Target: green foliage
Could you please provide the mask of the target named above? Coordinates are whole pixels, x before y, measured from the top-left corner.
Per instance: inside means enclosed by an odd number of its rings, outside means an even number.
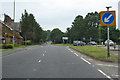
[[[56,28],[52,30],[50,36],[51,39],[53,43],[62,43],[63,32],[57,28]]]
[[[100,37],[102,41],[105,41],[107,38],[107,27],[99,27],[100,21],[100,14],[97,12],[90,12],[92,13],[88,13],[84,19],[81,15],[76,16],[75,20],[72,22],[72,26],[68,28],[67,29],[66,35],[69,37],[69,43],[70,43],[75,40],[81,40],[87,42],[91,41],[90,40],[90,36],[92,39],[93,40],[98,42]],[[110,29],[110,39],[116,42],[119,42],[120,41],[119,39],[120,35],[120,31],[118,29],[117,31],[115,26],[111,26]]]
[[[46,36],[45,34],[45,30],[44,32],[38,23],[37,23],[33,15],[34,14],[28,14],[26,10],[25,11],[23,15],[22,13],[21,21],[20,22],[22,35],[24,38],[24,40],[28,39],[26,40],[31,40],[31,42],[35,43],[39,43],[40,39],[43,39],[45,42],[47,34]]]
[[[26,40],[28,41],[24,41],[24,44],[31,45],[31,40]]]
[[[113,60],[117,61],[118,59],[118,57],[111,53],[110,55],[112,56],[109,58],[107,58],[107,50],[104,48],[93,46],[69,46],[71,47],[82,52],[94,57],[95,58],[102,60]]]
[[[5,49],[9,49],[13,48],[13,44],[2,44],[2,48]]]

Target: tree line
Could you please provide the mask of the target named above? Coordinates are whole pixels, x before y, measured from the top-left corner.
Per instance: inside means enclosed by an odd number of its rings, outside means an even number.
[[[34,18],[33,14],[30,13],[29,15],[28,12],[27,13],[26,9],[22,15],[20,22],[21,29],[21,33],[25,41],[27,40],[31,40],[33,44],[34,43],[45,42],[47,37],[47,31],[44,31],[40,26],[35,19],[35,16]]]
[[[71,43],[75,40],[78,40],[88,42],[91,40],[93,40],[97,42],[102,41],[103,43],[106,39],[107,41],[107,26],[101,27],[100,24],[100,13],[96,12],[90,12],[92,13],[88,13],[85,17],[84,19],[83,16],[79,15],[75,17],[74,21],[72,23],[71,27],[68,27],[66,32],[64,33],[60,30],[57,28],[58,29],[54,29],[51,31],[51,35],[50,37],[52,41],[58,43],[62,43],[62,37],[66,37],[65,36],[69,38],[68,42]],[[110,39],[113,40],[113,41],[118,43],[119,42],[120,44],[120,30],[116,29],[116,26],[111,26],[110,29]]]

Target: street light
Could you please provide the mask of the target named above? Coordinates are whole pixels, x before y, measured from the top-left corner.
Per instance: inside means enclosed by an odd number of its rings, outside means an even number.
[[[108,52],[107,57],[110,57],[110,52],[109,39],[109,25],[108,27],[108,32],[107,37],[108,35],[107,46],[107,50]],[[105,7],[107,8],[107,11],[109,11],[109,8],[112,8],[112,6]]]
[[[15,0],[14,1],[14,6],[13,17],[14,21],[13,30],[13,49],[14,47],[14,33],[15,21]]]

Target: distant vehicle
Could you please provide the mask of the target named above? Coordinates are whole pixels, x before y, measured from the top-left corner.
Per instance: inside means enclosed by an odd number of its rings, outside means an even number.
[[[87,44],[91,45],[96,45],[98,44],[94,41],[92,41]]]
[[[73,45],[76,46],[84,46],[86,43],[82,41],[73,41]]]
[[[109,45],[112,46],[114,45],[114,42],[111,40],[109,40]],[[105,42],[105,46],[107,46],[107,39]]]
[[[73,45],[75,46],[78,46],[78,41],[73,41]]]
[[[78,41],[78,45],[81,46],[87,45],[86,44],[86,43],[82,41]]]

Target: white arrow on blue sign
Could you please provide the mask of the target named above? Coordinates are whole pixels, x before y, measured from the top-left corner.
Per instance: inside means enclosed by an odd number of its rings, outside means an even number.
[[[114,18],[115,18],[113,14],[109,12],[105,13],[104,14],[102,17],[102,21],[106,24],[112,24],[114,22]]]

